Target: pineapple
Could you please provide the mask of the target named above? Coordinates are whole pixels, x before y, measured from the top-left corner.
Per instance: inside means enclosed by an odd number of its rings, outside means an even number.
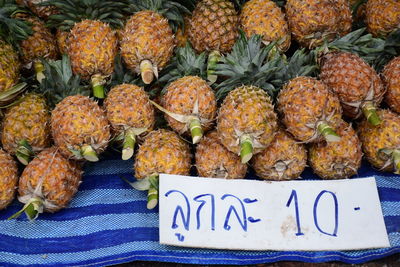
[[[66,207],[78,190],[81,179],[83,173],[79,164],[63,157],[56,147],[52,147],[43,151],[33,160],[29,164],[24,170],[19,181],[18,197],[19,201],[25,204],[22,210],[13,215],[8,219],[16,218],[24,211],[30,220],[36,219],[40,213],[47,212],[56,212]]]
[[[365,61],[358,56],[354,54],[346,52],[332,52],[324,55],[321,60],[321,79],[333,92],[337,94],[343,109],[344,115],[352,119],[356,119],[363,114],[372,125],[377,125],[381,122],[376,113],[376,109],[382,101],[384,93],[384,88],[380,78],[373,68],[368,65]]]
[[[134,146],[137,138],[146,134],[153,129],[155,121],[155,112],[147,94],[142,88],[131,84],[122,84],[112,88],[109,93],[104,103],[104,105],[108,119],[116,136],[123,140],[123,144],[122,159],[127,160],[133,156]]]
[[[10,155],[0,148],[0,210],[5,209],[13,200],[15,195],[18,182],[18,172],[17,165],[13,158]]]
[[[139,147],[134,164],[135,178],[139,180],[131,185],[138,190],[148,190],[148,202],[147,207],[150,209],[154,208],[158,202],[158,175],[161,173],[183,175],[189,175],[191,166],[191,155],[189,147],[175,132],[163,129],[150,132],[145,138],[143,144]]]
[[[20,63],[18,57],[17,53],[14,51],[13,47],[0,39],[0,93],[1,93],[9,89],[17,83],[19,78]]]
[[[341,136],[340,141],[335,143],[321,142],[315,144],[311,144],[309,148],[309,161],[310,165],[316,174],[323,179],[337,179],[348,178],[356,174],[361,165],[362,155],[361,143],[356,133],[348,123],[341,121],[334,130]]]
[[[62,54],[67,54],[68,52],[68,48],[67,41],[70,35],[70,32],[66,31],[57,30],[56,34],[56,38],[58,49],[61,55]]]
[[[290,180],[299,178],[306,166],[307,160],[307,152],[305,146],[299,143],[285,131],[279,129],[274,139],[268,147],[260,153],[254,156],[251,162],[251,164],[255,171],[258,177],[269,180]]]
[[[2,128],[1,139],[4,149],[12,155],[16,155],[21,163],[27,165],[36,152],[38,152],[50,146],[51,142],[50,131],[50,113],[44,97],[35,93],[31,93],[24,96],[6,111]]]
[[[278,104],[278,109],[283,118],[282,122],[290,133],[298,140],[305,143],[315,142],[319,142],[324,139],[329,142],[336,142],[340,140],[340,137],[333,129],[339,119],[341,119],[341,108],[339,100],[334,94],[329,91],[327,86],[322,82],[310,77],[300,76],[289,81],[279,93]]]
[[[241,179],[245,177],[247,170],[247,164],[242,164],[239,156],[227,150],[224,146],[219,143],[218,135],[216,131],[211,131],[202,139],[196,148],[196,152],[195,156],[197,172],[200,177],[224,178],[231,179]]]
[[[362,147],[368,161],[375,167],[382,171],[389,171],[400,175],[400,117],[399,115],[388,110],[378,110],[377,112],[383,122],[377,126],[373,126],[364,119],[358,126],[358,131],[359,137],[362,143]]]
[[[57,14],[57,9],[53,6],[44,6],[40,4],[48,0],[16,0],[16,3],[27,7],[37,16],[43,19],[47,19],[48,17],[52,15]]]
[[[277,130],[277,118],[270,98],[266,92],[259,88],[254,86],[247,86],[243,85],[230,92],[223,102],[218,112],[217,125],[217,129],[220,141],[228,150],[240,156],[243,164],[248,162],[254,154],[262,152],[272,141]]]
[[[280,50],[284,52],[290,47],[291,39],[291,34],[289,30],[285,15],[275,2],[271,0],[252,0],[245,3],[240,14],[240,24],[247,36],[250,37],[255,34],[263,35],[263,41],[266,45],[272,42],[277,42]]]
[[[197,4],[192,14],[189,29],[189,39],[194,48],[197,52],[212,51],[217,51],[221,53],[226,53],[230,52],[238,35],[239,19],[233,3],[228,0],[200,0]]]
[[[389,106],[392,110],[400,114],[400,55],[390,61],[385,67],[383,73],[383,79],[386,89],[385,101]]]
[[[188,30],[188,28],[190,24],[190,17],[186,15],[185,17],[184,15],[184,23],[181,28],[180,26],[175,34],[176,45],[179,47],[185,47],[187,42],[189,41]]]
[[[294,39],[303,47],[316,47],[321,45],[325,41],[330,41],[334,39],[338,36],[343,36],[351,31],[352,23],[352,16],[348,0],[288,0],[285,7],[288,23]]]
[[[367,28],[370,33],[374,36],[379,37],[385,37],[393,31],[399,28],[400,22],[400,1],[396,0],[368,0],[366,7],[366,18]]]
[[[158,72],[165,67],[172,56],[175,45],[173,30],[169,24],[169,22],[174,26],[178,26],[183,24],[183,20],[181,12],[188,11],[184,7],[174,1],[161,0],[157,2],[141,0],[139,3],[139,10],[130,17],[125,25],[120,42],[121,55],[128,68],[133,72],[141,75],[142,80],[146,84],[150,84],[154,79],[154,77],[158,78]]]

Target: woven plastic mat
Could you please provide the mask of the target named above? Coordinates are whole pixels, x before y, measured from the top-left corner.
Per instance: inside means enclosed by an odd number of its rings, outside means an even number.
[[[162,245],[158,243],[158,209],[150,211],[146,209],[146,193],[133,190],[121,177],[132,179],[132,161],[123,161],[110,158],[95,164],[88,164],[80,189],[68,208],[54,214],[42,214],[36,222],[29,222],[24,215],[15,220],[6,221],[9,217],[23,206],[16,201],[5,210],[0,211],[0,266],[105,266],[139,260],[199,264],[252,264],[282,261],[294,261],[315,262],[338,261],[349,263],[361,263],[385,257],[400,252],[400,177],[387,173],[378,173],[365,164],[359,173],[359,177],[376,176],[379,194],[387,230],[391,244],[391,248],[350,251],[308,252],[286,251],[235,251],[185,248]],[[309,169],[302,176],[311,179],[315,178]]]

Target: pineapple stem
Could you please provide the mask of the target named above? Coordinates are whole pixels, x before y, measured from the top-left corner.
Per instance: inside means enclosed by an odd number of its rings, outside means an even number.
[[[92,147],[93,146],[87,145],[83,145],[81,149],[81,153],[83,157],[84,158],[89,161],[92,162],[97,162],[99,160],[98,156],[96,152]]]
[[[133,156],[134,152],[134,148],[136,141],[136,137],[132,130],[128,130],[125,135],[123,144],[122,157],[123,160],[127,160],[131,158]]]
[[[21,141],[20,140],[19,145],[16,151],[16,156],[19,161],[24,165],[28,165],[28,164],[32,159],[34,157],[34,153],[31,146],[30,145],[25,139]]]
[[[19,217],[24,211],[29,220],[31,220],[31,221],[36,219],[41,212],[42,214],[43,206],[43,202],[40,198],[36,197],[33,197],[26,203],[22,209],[8,218],[8,220],[14,219]]]
[[[194,118],[196,119],[191,120],[189,124],[190,131],[192,136],[192,140],[193,144],[197,144],[199,142],[203,135],[203,130],[201,126],[200,120],[198,118]]]
[[[395,149],[393,152],[392,156],[393,156],[394,167],[395,171],[394,173],[396,174],[400,174],[400,151],[399,149]]]
[[[103,86],[105,82],[104,77],[99,74],[96,74],[91,77],[91,81],[94,98],[95,97],[99,99],[104,99],[105,97],[104,86]]]
[[[142,60],[140,64],[140,70],[142,79],[145,84],[149,84],[153,81],[154,77],[153,66],[152,62],[149,60]]]
[[[218,77],[216,74],[216,70],[217,64],[219,61],[221,57],[221,56],[220,52],[215,50],[210,53],[208,57],[207,70],[207,78],[210,83],[209,83],[210,85],[216,82],[216,81]]]
[[[367,120],[371,125],[376,126],[380,124],[382,122],[377,113],[377,112],[376,108],[372,102],[368,101],[363,105],[362,110],[364,114],[364,115],[367,119]]]
[[[240,139],[240,155],[242,164],[245,164],[252,158],[253,154],[253,143],[252,138],[248,135],[243,135]]]
[[[150,184],[150,188],[148,189],[147,202],[147,207],[148,209],[152,209],[156,207],[158,203],[158,182],[159,176],[158,174],[154,174],[148,177]]]
[[[39,83],[43,82],[42,81],[45,77],[44,72],[45,68],[41,61],[35,61],[34,64],[34,69],[36,74],[36,78]]]
[[[327,142],[336,142],[340,141],[340,136],[325,122],[320,122],[317,127],[317,131],[324,137]]]

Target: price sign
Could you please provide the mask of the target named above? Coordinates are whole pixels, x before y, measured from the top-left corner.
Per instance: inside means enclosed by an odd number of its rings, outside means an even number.
[[[159,195],[160,201],[160,243],[179,246],[226,249],[257,250],[350,250],[386,247],[390,246],[382,214],[375,178],[369,178],[323,181],[297,181],[271,182],[248,180],[231,180],[167,175],[161,174],[160,179]]]

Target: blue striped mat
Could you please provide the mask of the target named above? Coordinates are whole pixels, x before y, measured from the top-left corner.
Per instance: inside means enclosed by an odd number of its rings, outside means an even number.
[[[270,251],[258,252],[182,248],[158,244],[158,210],[150,211],[146,209],[146,193],[133,190],[130,186],[119,178],[122,176],[132,180],[132,161],[122,161],[110,158],[94,165],[89,163],[86,167],[86,173],[78,193],[68,208],[55,214],[42,214],[36,222],[28,222],[24,215],[15,220],[5,220],[23,206],[16,201],[5,211],[0,211],[0,266],[104,266],[139,260],[200,264],[254,264],[281,261],[285,260],[311,262],[341,261],[348,263],[361,263],[400,252],[400,176],[384,173],[379,174],[366,165],[360,170],[359,177],[376,176],[385,221],[391,244],[391,248],[354,251],[304,252],[287,251],[283,252]],[[303,178],[314,178],[308,169],[304,174]]]

